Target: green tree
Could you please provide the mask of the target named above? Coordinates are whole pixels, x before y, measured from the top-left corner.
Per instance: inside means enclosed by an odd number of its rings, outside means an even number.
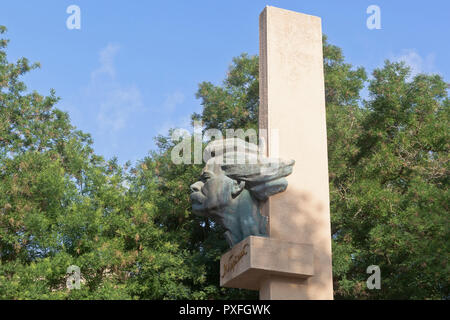
[[[162,228],[173,235],[173,242],[177,244],[182,251],[186,252],[185,263],[196,272],[197,277],[189,285],[193,293],[190,297],[201,299],[238,299],[247,298],[256,299],[258,293],[246,290],[219,288],[220,277],[219,272],[221,255],[229,248],[223,238],[223,229],[208,218],[195,216],[191,211],[190,192],[190,185],[198,180],[203,165],[181,164],[174,164],[171,159],[171,151],[178,141],[173,141],[168,137],[160,136],[156,138],[158,150],[150,153],[137,167],[139,174],[137,180],[133,182],[133,188],[137,189],[141,195],[142,199],[147,199],[149,190],[153,190],[155,209],[155,223]]]
[[[335,234],[334,257],[338,256],[339,266],[335,273],[337,284],[336,293],[338,297],[352,298],[415,299],[443,299],[449,296],[448,276],[449,230],[448,206],[449,200],[448,184],[449,180],[448,162],[449,158],[449,102],[445,83],[440,76],[419,74],[409,81],[410,69],[403,64],[386,61],[383,68],[375,70],[369,86],[370,98],[365,104],[365,114],[360,123],[356,140],[350,158],[343,159],[346,164],[346,172],[339,172],[334,181],[334,190],[338,196],[333,203],[333,230]],[[365,284],[365,270],[370,265],[378,265],[381,270],[381,290],[367,290]]]
[[[201,102],[203,109],[201,114],[194,113],[191,119],[201,121],[206,129],[212,128],[221,130],[242,128],[243,129],[253,129],[257,130],[258,126],[259,92],[259,61],[257,56],[250,56],[245,53],[239,56],[234,58],[222,86],[216,86],[209,82],[203,82],[199,84],[199,88],[196,96]]]
[[[6,55],[7,40],[2,39],[0,43],[0,297],[4,299],[134,299],[145,298],[158,299],[203,298],[203,290],[196,291],[196,284],[204,281],[204,271],[195,264],[195,256],[179,244],[180,232],[170,229],[166,221],[162,221],[157,209],[157,203],[161,201],[156,183],[157,177],[142,164],[140,168],[125,168],[118,165],[116,159],[107,161],[93,153],[91,137],[75,129],[70,123],[68,115],[54,107],[59,100],[53,91],[46,98],[35,92],[28,93],[24,84],[20,79],[23,74],[39,66],[23,58],[14,63],[8,63]],[[79,266],[81,273],[81,290],[68,290],[66,286],[67,268],[72,265]],[[4,33],[6,29],[1,26],[0,33]]]

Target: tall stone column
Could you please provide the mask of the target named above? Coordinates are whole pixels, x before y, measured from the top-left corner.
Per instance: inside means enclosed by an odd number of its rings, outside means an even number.
[[[221,257],[221,286],[260,290],[260,299],[310,299],[333,299],[331,245],[326,124],[321,24],[321,18],[267,6],[260,15],[260,105],[259,121],[260,135],[265,141],[268,157],[295,161],[292,174],[287,176],[288,186],[286,191],[274,195],[262,205],[262,212],[269,217],[269,237],[249,236],[237,244]]]
[[[268,6],[263,11],[260,16],[260,99],[259,128],[268,133],[265,138],[269,158],[273,156],[296,161],[293,172],[288,178],[288,187],[286,191],[270,198],[265,205],[264,212],[269,215],[269,234],[271,238],[298,244],[309,244],[313,246],[313,275],[304,279],[292,278],[282,275],[268,275],[260,282],[260,299],[333,299],[331,248],[331,237],[329,197],[326,122],[322,42],[321,18]],[[270,137],[275,131],[278,136]]]

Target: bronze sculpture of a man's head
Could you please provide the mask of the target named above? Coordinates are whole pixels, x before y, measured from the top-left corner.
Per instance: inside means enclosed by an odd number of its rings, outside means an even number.
[[[261,156],[256,145],[249,143],[237,138],[232,139],[216,140],[205,149],[205,153],[214,155],[206,163],[201,175],[200,180],[191,185],[191,192],[192,210],[196,215],[211,217],[225,228],[225,237],[230,247],[251,235],[266,236],[267,218],[261,214],[261,205],[270,196],[283,191],[287,188],[287,181],[285,177],[292,173],[294,161],[284,161],[277,159],[271,159]]]

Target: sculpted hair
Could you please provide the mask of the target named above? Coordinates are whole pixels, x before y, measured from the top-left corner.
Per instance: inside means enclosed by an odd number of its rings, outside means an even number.
[[[284,191],[287,187],[287,181],[285,177],[292,173],[295,162],[294,160],[285,161],[277,158],[268,158],[258,153],[258,147],[254,144],[248,143],[236,137],[231,139],[217,140],[207,146],[204,150],[213,156],[207,161],[209,163],[220,166],[225,175],[239,182],[244,181],[246,189],[257,199],[262,201],[273,195]]]

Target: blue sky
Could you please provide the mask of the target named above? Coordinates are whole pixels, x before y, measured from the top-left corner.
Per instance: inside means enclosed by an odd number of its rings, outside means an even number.
[[[0,23],[8,28],[7,37],[11,40],[8,51],[9,59],[14,60],[22,56],[41,63],[42,68],[31,73],[24,78],[29,88],[46,95],[52,87],[62,99],[58,107],[69,112],[73,124],[92,135],[96,152],[108,158],[116,155],[121,163],[142,159],[155,145],[153,138],[173,127],[188,128],[191,114],[201,110],[200,101],[194,98],[199,82],[208,81],[218,84],[223,80],[232,58],[243,52],[258,54],[259,44],[258,17],[265,6],[270,5],[322,17],[323,29],[330,42],[342,48],[347,61],[356,66],[363,66],[369,71],[381,66],[385,59],[404,60],[413,67],[414,72],[440,73],[449,83],[450,67],[448,33],[450,29],[450,2],[445,0],[413,1],[350,0],[344,1],[328,0],[242,1],[180,0],[176,1],[46,0],[37,1],[23,0],[4,0],[0,5]],[[70,30],[66,27],[67,7],[74,4],[81,8],[81,30]],[[381,30],[370,30],[366,27],[367,7],[374,4],[381,8]]]

